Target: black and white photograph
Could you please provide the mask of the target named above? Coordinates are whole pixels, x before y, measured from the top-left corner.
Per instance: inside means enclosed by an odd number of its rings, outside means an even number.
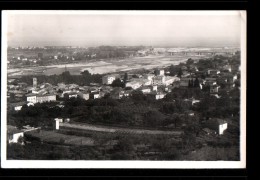
[[[246,22],[246,11],[144,11],[138,10],[96,11],[86,10],[82,11],[52,10],[4,10],[2,14],[1,101],[1,164],[3,168],[172,168],[246,168]]]

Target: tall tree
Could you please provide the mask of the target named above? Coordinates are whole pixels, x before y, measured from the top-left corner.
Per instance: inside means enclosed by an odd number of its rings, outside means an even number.
[[[200,87],[200,84],[198,79],[197,76],[194,82],[194,87],[196,88]]]
[[[118,78],[114,80],[111,85],[113,86],[111,87],[120,87],[124,88],[125,87],[125,83],[120,80],[119,78]]]
[[[180,68],[178,73],[178,77],[180,77],[181,78],[183,74],[182,69]]]
[[[125,84],[128,79],[128,73],[125,73],[124,78],[124,82]]]

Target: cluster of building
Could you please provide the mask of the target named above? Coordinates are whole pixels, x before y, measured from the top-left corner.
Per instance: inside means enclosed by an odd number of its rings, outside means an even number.
[[[8,87],[7,98],[11,98],[12,95],[19,101],[10,105],[17,111],[21,109],[23,105],[32,106],[36,103],[40,103],[53,101],[57,101],[57,98],[76,98],[80,97],[86,100],[91,99],[103,98],[106,94],[110,94],[110,98],[119,99],[131,96],[132,90],[140,90],[143,94],[152,96],[156,99],[161,99],[165,97],[167,93],[171,92],[175,88],[183,88],[196,87],[202,89],[208,88],[209,93],[219,98],[219,93],[221,89],[225,90],[226,92],[235,87],[235,83],[239,77],[239,68],[234,69],[227,62],[226,64],[215,69],[208,69],[204,71],[199,71],[195,64],[187,65],[188,64],[182,66],[182,75],[180,78],[176,76],[168,76],[164,69],[157,69],[144,74],[128,74],[126,80],[124,75],[116,74],[110,74],[102,76],[102,84],[92,84],[89,86],[80,86],[76,84],[69,84],[59,83],[54,85],[47,83],[38,84],[36,78],[33,78],[33,85],[29,86],[23,82],[13,83],[14,79],[8,79]],[[125,83],[125,88],[115,87],[110,86],[117,79]],[[201,78],[203,74],[205,78]]]
[[[126,89],[135,90],[139,90],[143,92],[143,94],[152,95],[157,99],[163,99],[167,92],[172,92],[170,91],[174,88],[173,83],[178,81],[181,79],[175,76],[166,76],[165,74],[165,70],[163,69],[156,69],[155,71],[147,74],[137,75],[128,75],[128,77],[125,81],[125,87]],[[118,78],[120,79],[120,75],[114,74],[110,74],[112,75],[107,75],[102,78],[102,83],[108,85],[112,84],[112,82]],[[119,98],[123,97],[124,96],[129,96],[129,91],[121,90],[119,93]]]
[[[194,87],[197,82],[199,88],[202,89],[207,89],[211,95],[213,95],[219,98],[218,94],[219,94],[220,90],[224,90],[228,92],[233,88],[235,87],[236,81],[238,81],[240,74],[240,70],[238,66],[237,68],[232,70],[231,65],[226,64],[216,69],[208,69],[204,71],[199,71],[196,67],[189,71],[188,74],[185,72],[177,86],[181,88],[183,88]],[[182,69],[187,69],[187,67],[183,65]],[[205,78],[201,78],[202,74]]]

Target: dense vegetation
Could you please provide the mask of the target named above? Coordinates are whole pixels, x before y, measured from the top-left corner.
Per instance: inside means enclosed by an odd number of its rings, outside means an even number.
[[[184,136],[177,138],[167,135],[138,135],[102,134],[90,134],[86,135],[96,140],[94,146],[70,146],[66,145],[61,142],[59,145],[47,143],[34,140],[29,137],[25,137],[25,145],[15,144],[8,145],[7,148],[8,153],[6,158],[11,159],[46,160],[123,160],[212,160],[239,160],[239,152],[237,148],[230,140],[228,133],[219,139],[213,138],[205,140],[200,140]],[[205,147],[204,143],[210,144]],[[70,134],[74,132],[70,132]]]

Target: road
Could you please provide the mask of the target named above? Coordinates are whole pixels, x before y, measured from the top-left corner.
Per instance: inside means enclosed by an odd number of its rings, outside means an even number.
[[[174,135],[179,136],[183,133],[182,132],[181,130],[166,131],[160,130],[154,130],[140,129],[124,128],[107,126],[103,126],[87,124],[83,123],[85,124],[79,123],[81,124],[75,123],[60,123],[60,126],[63,127],[78,129],[85,130],[95,131],[102,132],[115,133],[134,134],[141,134],[162,135]]]

